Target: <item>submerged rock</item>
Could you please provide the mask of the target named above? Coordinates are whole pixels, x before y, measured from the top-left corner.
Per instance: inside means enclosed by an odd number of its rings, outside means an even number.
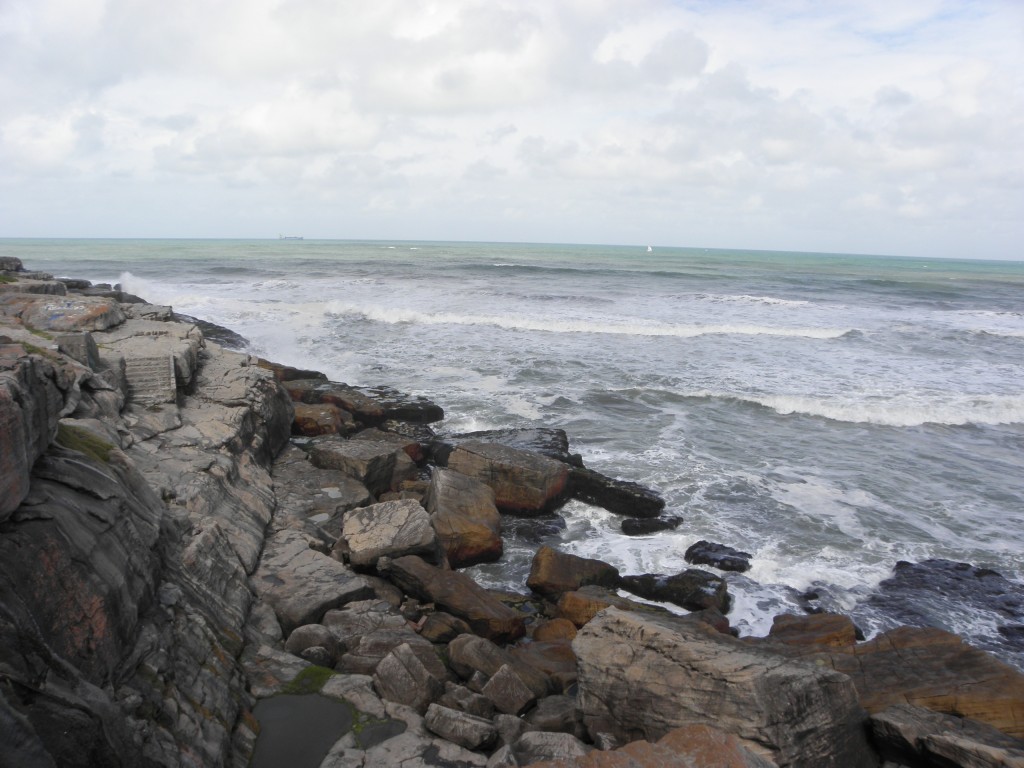
[[[752,555],[721,544],[701,540],[690,546],[686,551],[684,557],[688,563],[705,564],[727,571],[744,572],[749,570]]]

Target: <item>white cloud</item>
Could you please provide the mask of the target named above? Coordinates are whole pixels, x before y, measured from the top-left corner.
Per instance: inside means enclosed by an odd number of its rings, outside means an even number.
[[[0,235],[263,235],[300,228],[309,236],[651,241],[669,244],[1017,257],[1024,233],[1024,49],[1024,7],[1009,0],[961,4],[953,0],[732,3],[690,0],[441,0],[429,3],[316,0],[180,0],[6,0],[0,14]],[[190,200],[192,217],[168,210],[167,200]]]

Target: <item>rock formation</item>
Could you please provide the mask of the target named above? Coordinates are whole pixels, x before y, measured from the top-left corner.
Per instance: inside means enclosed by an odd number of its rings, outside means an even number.
[[[609,564],[541,547],[521,595],[486,591],[458,567],[501,557],[502,515],[546,513],[573,497],[639,520],[637,534],[676,524],[656,492],[585,469],[560,429],[511,430],[438,438],[428,426],[444,416],[437,404],[383,387],[358,388],[234,351],[245,339],[108,287],[25,272],[17,259],[0,260],[0,529],[0,766],[258,766],[297,758],[293,749],[326,716],[334,725],[312,763],[328,768],[544,765],[729,767],[874,766],[884,757],[911,765],[1017,766],[1024,754],[1024,675],[941,630],[904,628],[861,643],[851,621],[839,616],[779,617],[769,638],[738,640],[730,635],[726,579],[703,571],[623,577]],[[746,554],[711,544],[691,557],[725,571],[744,568]],[[621,587],[697,611],[683,618],[617,593]],[[1005,605],[995,577],[975,575]]]

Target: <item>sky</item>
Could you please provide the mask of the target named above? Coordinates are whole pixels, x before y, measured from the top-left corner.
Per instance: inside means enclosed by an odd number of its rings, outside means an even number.
[[[1020,0],[436,0],[0,0],[0,237],[274,237],[597,243],[862,253],[939,257],[1024,259],[1024,2]]]

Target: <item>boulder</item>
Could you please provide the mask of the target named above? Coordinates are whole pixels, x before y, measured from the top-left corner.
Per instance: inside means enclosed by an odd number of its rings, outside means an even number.
[[[857,629],[849,617],[828,613],[805,615],[782,614],[774,617],[769,637],[792,646],[803,646],[819,649],[831,647],[851,649],[857,639]]]
[[[254,582],[257,591],[273,608],[283,630],[287,633],[304,624],[318,623],[327,611],[353,601],[369,599],[374,593],[366,580],[352,572],[350,568],[317,550],[311,549],[308,537],[296,531],[284,530],[269,536]]]
[[[506,714],[515,715],[522,715],[537,699],[533,692],[516,671],[510,664],[504,664],[493,674],[480,692],[495,705],[496,709]]]
[[[319,624],[308,624],[297,627],[289,636],[285,644],[285,650],[296,655],[300,655],[308,649],[316,647],[324,648],[330,658],[329,662],[322,666],[333,667],[336,657],[338,646],[336,638],[326,626]]]
[[[409,706],[421,714],[427,711],[427,707],[444,693],[445,670],[439,659],[433,655],[433,649],[429,647],[428,655],[421,652],[418,655],[408,643],[402,643],[390,651],[378,664],[373,675],[374,687],[381,698]]]
[[[559,506],[565,499],[568,489],[569,468],[561,462],[536,454],[496,444],[473,440],[462,443],[449,455],[448,467],[470,477],[477,479],[491,487],[495,494],[495,505],[502,511],[529,515],[547,512]]]
[[[447,643],[453,640],[458,636],[472,631],[469,625],[463,620],[442,611],[436,611],[427,615],[420,630],[421,636],[434,643]]]
[[[356,426],[351,414],[331,404],[320,404],[310,405],[298,402],[294,407],[294,419],[291,430],[292,434],[312,437],[331,434],[347,435],[355,430]]]
[[[434,440],[431,445],[432,460],[439,466],[446,466],[451,452],[459,444],[469,441],[479,441],[498,444],[504,446],[545,456],[573,466],[582,466],[581,456],[569,453],[569,441],[566,433],[563,429],[541,427],[536,428],[489,430],[464,433]]]
[[[709,726],[696,724],[673,729],[656,742],[636,741],[618,749],[606,751],[593,751],[584,756],[566,759],[555,762],[546,761],[532,764],[530,768],[776,768],[776,764],[746,748],[738,738]]]
[[[465,680],[482,679],[484,684],[504,666],[508,666],[513,669],[535,698],[539,698],[550,693],[548,679],[531,664],[521,661],[515,653],[518,648],[511,651],[501,648],[486,638],[468,634],[460,636],[451,642],[448,647],[448,658],[453,671]],[[526,649],[535,644],[527,644]]]
[[[505,605],[475,582],[472,578],[459,572],[443,570],[429,564],[418,556],[405,556],[390,561],[384,573],[385,577],[408,594],[427,602],[433,602],[439,609],[465,620],[475,632],[483,637],[502,643],[509,642],[525,634],[525,616]]]
[[[501,517],[494,502],[495,496],[490,487],[479,481],[452,470],[437,468],[432,474],[430,484],[424,498],[424,504],[452,567],[462,567],[499,559],[503,552],[501,533]]]
[[[552,733],[537,731],[527,731],[508,747],[504,755],[495,754],[495,759],[488,763],[488,768],[503,768],[507,766],[530,766],[550,760],[556,765],[564,765],[569,761],[586,755],[594,749],[570,734],[564,733]]]
[[[367,440],[345,440],[335,436],[323,436],[313,439],[309,447],[310,459],[315,466],[324,469],[336,469],[359,481],[376,495],[397,487],[399,481],[416,476],[415,466],[404,451],[389,443]]]
[[[667,576],[649,574],[625,576],[621,578],[620,584],[622,588],[646,599],[662,602],[669,602],[692,611],[713,608],[725,613],[729,610],[730,600],[726,582],[720,576],[698,569],[687,569],[681,573]]]
[[[638,536],[647,535],[665,530],[671,530],[677,528],[682,522],[682,518],[677,516],[672,516],[665,518],[627,518],[622,521],[620,526],[623,533],[630,536]]]
[[[474,692],[462,685],[449,681],[445,685],[445,692],[438,700],[438,704],[479,717],[490,720],[494,716],[495,710],[493,703],[485,696]]]
[[[650,613],[657,612],[665,613],[666,609],[659,606],[651,606],[624,598],[605,588],[595,585],[588,585],[576,590],[562,594],[556,605],[557,616],[571,622],[577,627],[582,627],[602,610],[612,606],[624,610]]]
[[[436,704],[431,704],[424,718],[424,723],[429,730],[447,740],[471,750],[486,750],[497,741],[497,731],[490,720]]]
[[[313,380],[323,382],[327,381],[326,375],[320,372],[304,369],[300,369],[271,361],[261,358],[253,358],[255,365],[270,371],[274,376],[277,381],[282,382],[302,380]]]
[[[757,649],[695,620],[648,616],[608,608],[587,624],[572,643],[579,660],[579,702],[585,724],[593,737],[607,732],[622,743],[640,738],[656,741],[678,726],[707,724],[767,749],[779,765],[812,768],[867,768],[877,764],[864,732],[864,714],[850,678],[827,668],[798,662],[781,655]]]
[[[579,738],[586,736],[579,717],[574,697],[562,694],[545,697],[537,701],[535,708],[530,711],[526,717],[527,729],[538,731],[570,733]]]
[[[371,399],[383,412],[383,419],[423,424],[441,421],[444,417],[444,412],[442,408],[423,396],[406,394],[385,386],[357,388],[359,392]]]
[[[321,378],[293,379],[282,379],[282,385],[288,393],[293,401],[308,404],[329,404],[334,405],[351,414],[355,420],[365,426],[375,425],[385,419],[385,409],[371,398],[347,384],[327,381]]]
[[[574,467],[571,471],[571,485],[573,497],[585,503],[601,507],[613,513],[636,518],[655,518],[665,509],[665,501],[657,493],[634,482],[614,479],[584,467]]]
[[[575,624],[567,619],[561,618],[556,618],[537,625],[533,631],[532,636],[533,640],[539,642],[548,641],[567,640],[571,641],[576,636],[577,632]]]
[[[388,431],[374,427],[363,429],[351,436],[353,440],[367,440],[388,443],[404,451],[410,459],[418,464],[424,460],[424,450],[420,440],[398,432]]]
[[[380,557],[400,557],[404,555],[420,555],[436,563],[439,558],[439,546],[436,534],[427,511],[417,502],[409,500],[399,500],[380,503],[350,511],[345,517],[342,529],[342,536],[347,546],[349,560],[355,566],[375,566]]]
[[[684,555],[686,562],[690,563],[710,565],[721,570],[741,572],[749,571],[752,555],[721,544],[701,540],[690,546],[686,551]]]
[[[618,586],[620,577],[617,569],[602,561],[560,552],[548,546],[542,546],[534,556],[526,585],[533,591],[550,599],[556,599],[563,593],[576,590],[585,585],[597,585],[613,588]]]
[[[781,633],[762,641],[779,652],[828,666],[849,676],[856,686],[862,706],[871,713],[877,713],[892,705],[904,703],[914,704],[937,712],[975,719],[1016,738],[1024,738],[1024,674],[982,650],[971,647],[955,634],[932,628],[902,627],[879,635],[866,642],[841,646],[817,646],[806,643],[789,643],[787,633]]]
[[[515,645],[509,651],[522,677],[525,670],[531,670],[544,676],[547,682],[547,690],[566,693],[577,680],[577,660],[570,640],[538,641],[533,642]],[[541,695],[546,693],[534,685],[533,690]]]
[[[873,739],[884,757],[889,760],[914,765],[954,765],[960,768],[1003,768],[1024,766],[1024,741],[1012,738],[991,727],[968,718],[953,717],[908,704],[900,704],[888,708],[872,716],[871,725]]]

